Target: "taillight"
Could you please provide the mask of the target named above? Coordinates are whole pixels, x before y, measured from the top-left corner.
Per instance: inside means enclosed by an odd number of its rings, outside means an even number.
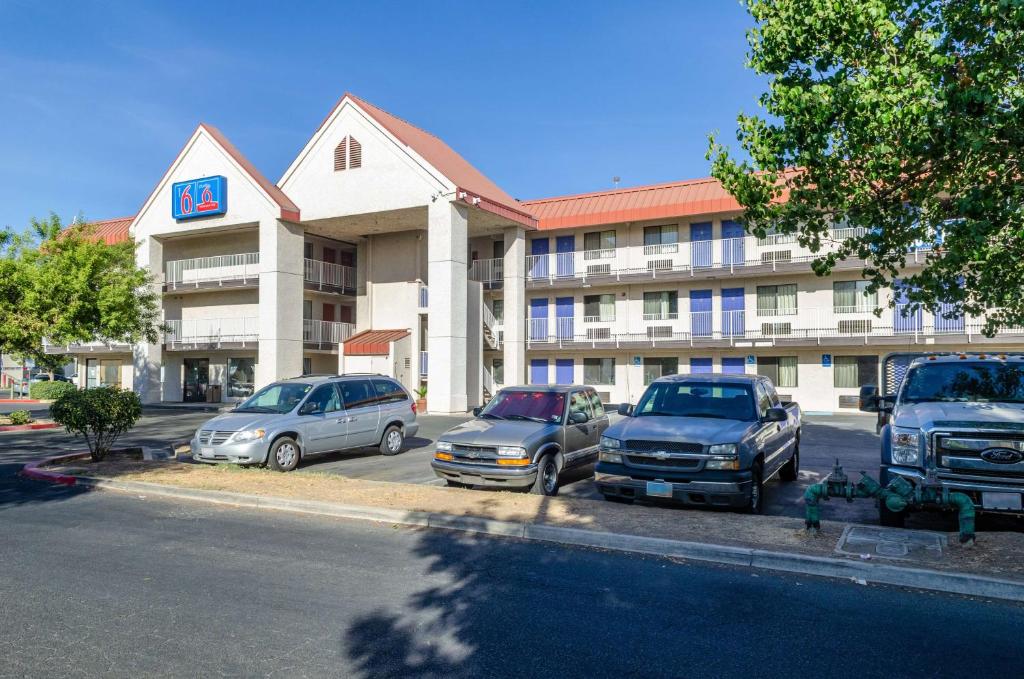
[[[414,415],[417,414],[417,408],[415,400],[411,401],[411,410]]]

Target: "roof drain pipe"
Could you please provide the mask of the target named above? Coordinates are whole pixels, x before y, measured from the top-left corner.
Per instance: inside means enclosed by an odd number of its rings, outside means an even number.
[[[804,497],[806,507],[805,526],[810,533],[817,533],[820,529],[820,501],[827,501],[832,497],[841,497],[850,502],[857,498],[875,498],[886,505],[891,512],[896,513],[929,505],[958,511],[959,523],[959,542],[969,547],[975,543],[975,513],[973,501],[965,494],[941,486],[930,472],[924,484],[916,486],[900,476],[895,476],[886,487],[882,487],[878,481],[863,472],[860,480],[855,484],[848,478],[837,460],[833,470],[826,479],[807,488]]]

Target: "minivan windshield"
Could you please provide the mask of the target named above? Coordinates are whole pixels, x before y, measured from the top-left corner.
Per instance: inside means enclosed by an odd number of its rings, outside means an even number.
[[[307,383],[298,383],[288,382],[271,384],[260,390],[236,408],[234,412],[273,413],[283,414],[291,411],[311,389],[312,385]]]
[[[563,415],[565,403],[565,393],[545,391],[500,391],[484,408],[480,414],[483,419],[526,420],[547,423],[559,423]]]
[[[908,371],[900,398],[901,403],[942,402],[987,402],[1024,403],[1024,364],[1019,363],[1011,364],[993,361],[989,362],[935,362],[914,366]]]
[[[755,419],[754,401],[750,386],[741,384],[725,384],[686,382],[663,382],[651,384],[643,395],[634,412],[637,417],[657,416],[696,417],[749,421]]]

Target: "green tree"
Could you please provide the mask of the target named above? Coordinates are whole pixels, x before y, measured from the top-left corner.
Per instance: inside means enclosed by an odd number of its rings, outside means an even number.
[[[1024,0],[743,0],[756,25],[748,33],[748,66],[768,80],[759,102],[767,116],[739,115],[737,138],[750,159],[736,160],[712,134],[709,151],[713,174],[746,209],[744,220],[750,232],[763,237],[766,228],[797,235],[799,242],[817,252],[832,239],[830,226],[863,227],[865,235],[841,239],[834,250],[820,255],[812,265],[816,273],[827,276],[838,261],[853,257],[864,258],[863,276],[875,291],[901,278],[912,306],[935,311],[946,301],[957,312],[988,313],[987,334],[1001,326],[1024,324],[1024,99]],[[924,268],[904,273],[908,251],[923,244]]]
[[[100,461],[108,454],[119,437],[132,428],[141,416],[141,401],[136,393],[105,386],[81,390],[73,389],[59,396],[50,407],[51,416],[55,422],[64,426],[69,433],[79,435],[86,439],[93,461]]]
[[[32,220],[29,231],[16,235],[8,229],[0,235],[0,346],[5,352],[32,358],[41,364],[51,365],[42,348],[43,338],[57,345],[97,340],[122,342],[158,341],[159,302],[149,272],[136,266],[133,242],[108,244],[95,237],[89,224],[77,225],[64,229],[59,218],[52,214],[47,220]]]

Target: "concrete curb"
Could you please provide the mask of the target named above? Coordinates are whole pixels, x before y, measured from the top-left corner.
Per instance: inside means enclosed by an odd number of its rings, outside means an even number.
[[[54,423],[29,423],[31,424],[17,425],[4,425],[0,426],[0,433],[24,431],[47,430],[56,429],[61,427],[61,425]]]
[[[1024,582],[977,575],[920,569],[878,563],[668,539],[645,537],[539,524],[501,521],[484,518],[399,510],[208,490],[183,488],[145,482],[128,482],[89,477],[71,477],[39,469],[39,465],[82,456],[74,454],[31,463],[22,472],[25,476],[55,483],[66,483],[56,477],[71,478],[73,483],[91,488],[190,500],[240,507],[285,511],[348,519],[381,522],[398,525],[444,529],[611,550],[755,568],[796,574],[835,578],[987,598],[1024,602]]]

